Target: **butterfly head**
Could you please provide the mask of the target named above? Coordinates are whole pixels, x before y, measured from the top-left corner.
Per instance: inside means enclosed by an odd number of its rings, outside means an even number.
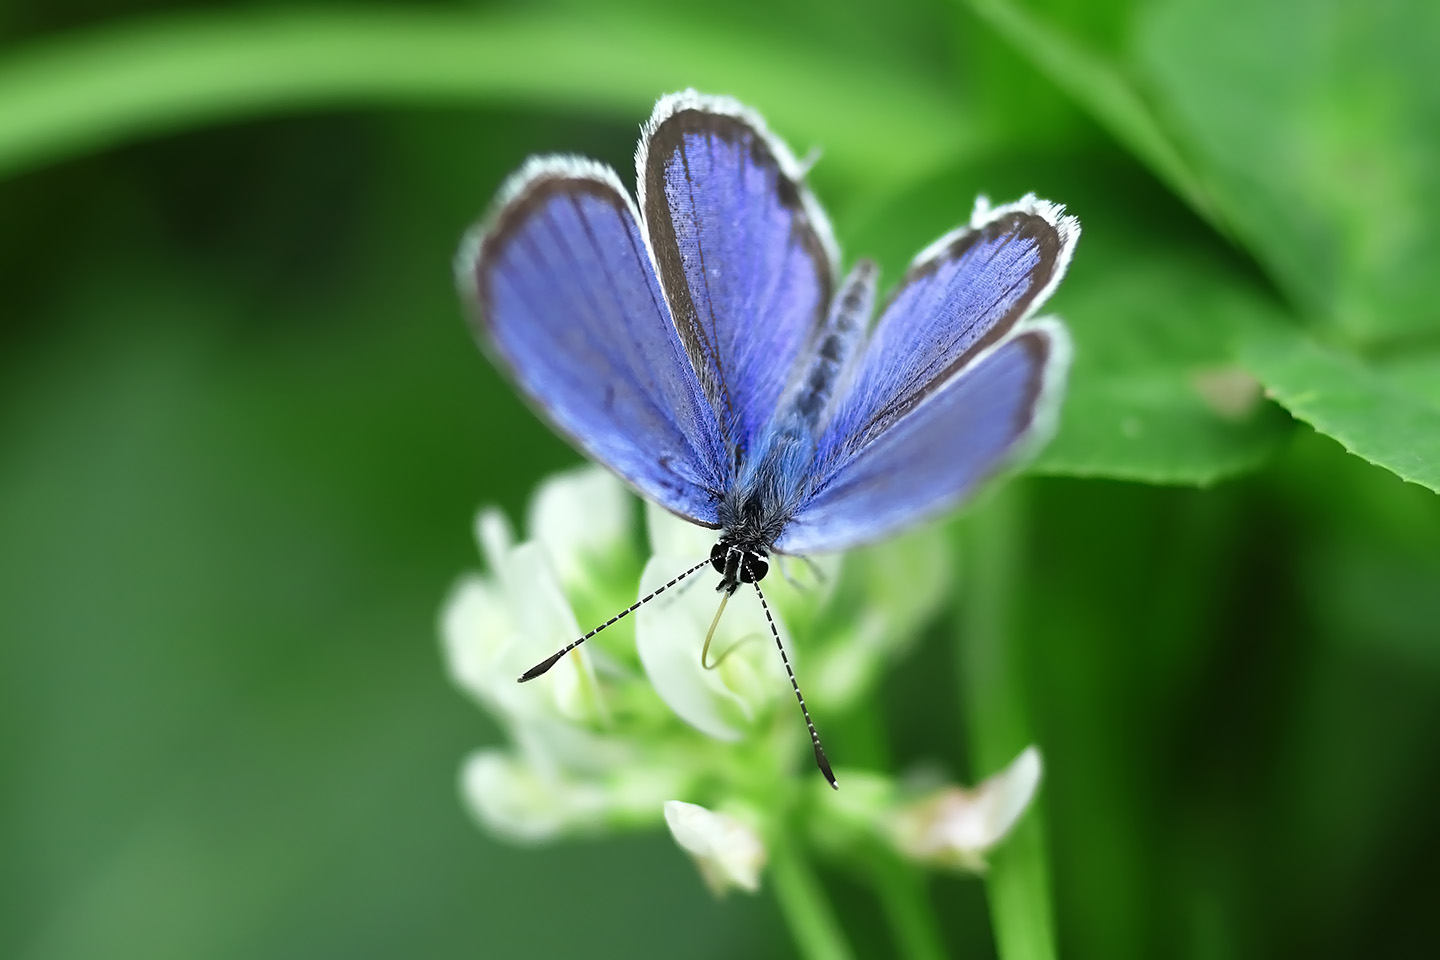
[[[769,567],[766,552],[763,548],[723,536],[711,550],[710,561],[715,570],[723,575],[716,592],[734,593],[741,584],[757,583],[767,575]]]

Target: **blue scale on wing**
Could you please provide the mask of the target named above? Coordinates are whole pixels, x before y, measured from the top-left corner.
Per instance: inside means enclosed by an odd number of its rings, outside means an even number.
[[[836,392],[801,503],[774,546],[785,553],[827,552],[871,542],[954,506],[981,482],[1002,468],[1031,432],[1046,396],[1058,390],[1064,376],[1047,373],[1052,363],[1068,362],[1068,340],[1059,326],[1013,334],[1017,324],[1039,306],[1074,244],[1070,223],[1062,230],[1040,213],[1016,209],[976,229],[961,230],[915,264],[893,294],[863,351],[846,389]]]
[[[793,162],[776,154],[786,148],[769,138],[757,120],[683,104],[652,122],[640,177],[643,215],[664,290],[682,340],[715,412],[736,464],[754,457],[763,432],[772,422],[799,358],[813,343],[830,301],[834,268],[828,225],[803,184],[792,177]]]
[[[531,162],[501,194],[507,197],[457,263],[461,292],[470,303],[479,338],[500,359],[528,400],[584,453],[611,468],[641,494],[695,523],[714,527],[718,522],[718,502],[731,477],[730,457],[719,426],[671,319],[632,207],[609,170],[560,157]]]
[[[777,412],[743,464],[736,485],[736,500],[742,502],[757,494],[765,514],[787,519],[801,504],[813,466],[824,417],[835,394],[852,371],[873,306],[878,269],[872,261],[863,260],[856,264],[835,298],[808,356],[803,356],[792,377],[794,381]]]

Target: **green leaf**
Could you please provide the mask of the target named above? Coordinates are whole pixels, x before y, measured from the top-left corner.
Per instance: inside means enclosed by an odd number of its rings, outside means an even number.
[[[1209,191],[1191,165],[1159,125],[1150,108],[1120,66],[1008,0],[971,0],[971,7],[998,32],[1031,59],[1035,67],[1084,106],[1123,145],[1149,166],[1157,176],[1213,225],[1223,226]]]
[[[1244,329],[1238,344],[1243,364],[1265,383],[1270,394],[1300,419],[1340,442],[1349,452],[1389,470],[1404,479],[1440,491],[1440,354],[1420,353],[1394,364],[1390,370],[1321,344],[1296,327],[1260,320]]]
[[[1148,8],[1136,28],[1137,55],[1153,82],[1150,91],[1225,203],[1235,230],[1301,309],[1353,341],[1372,342],[1440,330],[1440,164],[1440,86],[1436,82],[1436,51],[1440,49],[1440,6],[1428,0],[1357,4],[1344,0],[1165,0]]]
[[[821,49],[809,51],[680,21],[593,22],[552,15],[502,15],[397,8],[386,10],[258,10],[166,17],[43,41],[6,55],[0,65],[0,176],[149,135],[259,116],[336,107],[516,103],[598,113],[636,124],[659,94],[690,85],[733,94],[760,108],[801,152],[813,144],[825,149],[825,168],[868,181],[909,178],[956,154],[970,137],[952,98],[903,64],[846,59]]]
[[[1440,96],[1429,67],[1440,33],[1440,6],[1416,3],[1366,5],[1298,0],[1259,4],[1238,0],[1167,0],[1135,7],[1129,42],[1134,54],[1100,53],[1073,38],[1077,28],[1046,23],[1010,0],[971,0],[974,7],[1197,211],[1239,238],[1257,257],[1300,315],[1353,342],[1428,341],[1440,327],[1440,217],[1440,168],[1425,159],[1440,154]],[[1246,365],[1285,408],[1366,459],[1435,490],[1434,411],[1433,349],[1387,365],[1369,364],[1335,346],[1322,347],[1275,318],[1275,311],[1227,283],[1224,290],[1198,290],[1197,314],[1213,313],[1207,301],[1231,301],[1223,312],[1257,320],[1243,350]],[[1087,381],[1098,389],[1089,395],[1098,407],[1105,391],[1143,390],[1142,383],[1088,376],[1081,354],[1063,432],[1041,463],[1081,472],[1083,452],[1106,447],[1101,436],[1077,441],[1073,425],[1087,404]],[[1154,432],[1199,456],[1207,443],[1200,432],[1173,432],[1188,416],[1179,404]],[[1118,278],[1119,304],[1127,287],[1139,294],[1140,278]],[[1075,311],[1076,339],[1085,344],[1086,310]],[[1105,423],[1104,418],[1086,414],[1085,423]]]
[[[1107,477],[1156,483],[1206,484],[1260,466],[1288,434],[1289,418],[1261,399],[1260,386],[1235,366],[1231,350],[1232,328],[1237,318],[1275,309],[1234,273],[1211,260],[1182,250],[1130,248],[1096,242],[1063,285],[1054,306],[1070,326],[1076,342],[1076,354],[1059,433],[1031,468],[1041,473]]]
[[[870,215],[845,236],[853,250],[881,260],[887,280],[897,279],[910,255],[967,216],[977,188],[984,187],[998,200],[1008,200],[1028,188],[1067,204],[1084,226],[1075,262],[1046,311],[1060,314],[1074,335],[1075,358],[1058,434],[1033,465],[1036,472],[1173,484],[1205,484],[1258,467],[1288,434],[1289,419],[1262,399],[1258,387],[1237,370],[1231,345],[1235,318],[1273,308],[1236,264],[1215,248],[1203,226],[1130,164],[1072,158],[1063,165],[1024,156],[1007,156],[957,170],[875,205]]]
[[[973,8],[1214,226],[1240,237],[1300,311],[1355,341],[1371,343],[1440,329],[1440,276],[1430,267],[1440,259],[1440,167],[1429,161],[1440,152],[1440,95],[1433,80],[1434,49],[1440,48],[1440,7],[1420,0],[1382,4],[1302,0],[1256,3],[1245,0],[1171,0],[1135,5],[1129,51],[1101,52],[1075,37],[1079,27],[1043,20],[1012,0],[970,0]]]

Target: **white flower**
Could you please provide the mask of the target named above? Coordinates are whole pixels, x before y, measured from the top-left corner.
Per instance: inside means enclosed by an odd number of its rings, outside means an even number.
[[[579,635],[578,624],[557,580],[543,546],[533,542],[514,545],[511,530],[498,511],[486,509],[476,519],[477,538],[487,559],[491,574],[465,576],[454,589],[442,612],[441,631],[452,678],[489,708],[508,719],[533,718],[556,714],[574,720],[591,719],[600,711],[592,669],[584,656],[563,658],[552,670],[545,685],[518,685],[514,680],[520,673]]]
[[[486,750],[472,755],[463,767],[461,784],[462,794],[475,815],[496,835],[518,842],[536,842],[551,839],[565,832],[582,832],[599,827],[605,820],[607,801],[603,787],[559,776],[544,776],[523,759],[499,750]]]
[[[517,544],[511,528],[497,510],[482,510],[476,519],[476,535],[489,571],[464,577],[452,591],[441,616],[441,635],[452,679],[498,717],[509,732],[515,751],[482,751],[466,762],[462,789],[474,813],[497,834],[516,840],[540,840],[565,832],[587,832],[603,826],[656,821],[664,799],[686,788],[690,775],[634,739],[613,734],[595,665],[606,660],[602,651],[582,648],[563,658],[539,681],[520,685],[515,678],[581,634],[552,556],[580,557],[568,567],[569,590],[585,590],[593,573],[617,553],[626,556],[634,505],[617,480],[593,466],[550,479],[537,494],[530,511],[532,531],[541,531],[537,539]]]
[[[730,597],[715,630],[708,656],[711,670],[701,666],[702,644],[723,598],[713,589],[720,576],[707,567],[648,603],[636,613],[636,640],[639,657],[657,693],[682,720],[713,738],[735,741],[755,731],[776,699],[790,696],[788,681],[755,590],[744,587]],[[639,592],[643,597],[707,556],[715,540],[714,532],[695,527],[653,506],[646,512],[654,554],[643,572]],[[772,602],[771,610],[793,665],[796,655],[779,612]]]
[[[608,827],[649,825],[655,821],[664,799],[685,786],[684,779],[670,768],[634,763],[613,765],[610,776],[595,777],[579,776],[564,770],[546,770],[529,761],[523,751],[519,756],[499,750],[487,750],[472,754],[462,770],[461,789],[465,800],[480,821],[496,835],[517,842],[542,842],[564,834],[595,833]]]
[[[606,470],[591,466],[584,466],[549,477],[540,484],[531,501],[527,517],[527,528],[531,536],[543,546],[566,594],[593,590],[596,585],[596,573],[629,545],[635,522],[635,499],[621,482]]]
[[[1004,770],[994,775],[972,791],[952,786],[935,792],[894,812],[889,819],[891,839],[902,852],[917,860],[937,865],[980,872],[987,867],[983,856],[1008,834],[1033,799],[1043,772],[1039,751],[1032,746],[1027,748]]]
[[[722,895],[734,886],[750,892],[758,891],[760,873],[767,859],[767,852],[758,834],[738,818],[694,804],[673,800],[664,804],[665,820],[677,844],[693,858],[707,884],[716,895]]]
[[[830,555],[811,562],[775,556],[763,588],[791,664],[810,700],[835,712],[869,694],[886,663],[907,647],[948,594],[951,566],[943,536],[927,530],[842,558]],[[707,567],[642,607],[636,616],[636,641],[642,664],[664,702],[690,725],[717,739],[734,741],[755,733],[772,715],[774,706],[792,697],[789,682],[756,592],[744,586],[731,597],[715,630],[708,657],[713,669],[702,668],[699,651],[722,598],[712,589],[719,576]],[[639,595],[644,596],[707,556],[715,541],[715,532],[691,525],[652,505],[646,514],[653,554],[642,576]],[[798,650],[787,627],[797,622],[813,642]]]
[[[765,853],[754,833],[734,819],[734,809],[767,809],[765,796],[797,771],[809,737],[794,708],[790,685],[756,591],[745,587],[729,598],[709,649],[710,670],[701,666],[701,648],[721,601],[708,560],[716,535],[651,506],[647,514],[652,555],[643,572],[637,595],[644,596],[702,562],[693,575],[555,662],[543,677],[517,684],[519,676],[635,600],[634,499],[611,474],[593,465],[552,477],[539,487],[528,511],[528,539],[521,540],[498,510],[481,510],[475,528],[486,571],[463,577],[452,590],[440,619],[443,644],[451,677],[501,722],[510,744],[473,755],[463,768],[462,789],[468,806],[493,833],[517,841],[539,841],[566,834],[656,823],[666,798],[703,792],[732,813],[670,815],[671,830],[700,861],[712,885],[753,888]],[[930,534],[854,554],[854,559],[824,558],[813,564],[775,556],[763,587],[774,623],[802,685],[829,715],[837,715],[872,689],[887,658],[910,641],[944,595],[947,553],[940,537]],[[803,637],[797,650],[790,630]]]

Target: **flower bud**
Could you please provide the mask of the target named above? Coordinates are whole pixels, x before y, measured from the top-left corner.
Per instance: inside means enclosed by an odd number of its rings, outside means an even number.
[[[1007,835],[1031,802],[1041,778],[1042,766],[1039,751],[1033,746],[1027,748],[1005,769],[972,790],[952,786],[943,788],[904,806],[890,815],[890,838],[902,853],[918,861],[956,869],[982,872],[987,867],[983,856]]]
[[[703,642],[723,598],[712,587],[720,576],[707,568],[692,575],[692,579],[656,597],[636,613],[636,645],[644,669],[660,698],[686,723],[714,738],[735,742],[753,730],[773,702],[788,695],[788,683],[765,617],[753,589],[744,588],[728,599],[708,650],[709,670],[701,664]],[[708,554],[715,536],[654,508],[647,514],[657,553],[647,564],[639,588],[643,597]],[[778,612],[774,620],[783,637],[787,637]]]
[[[712,811],[695,804],[672,800],[664,804],[665,820],[677,844],[693,858],[709,888],[719,897],[735,886],[752,893],[759,889],[759,876],[767,858],[767,852],[762,841],[755,831],[735,817]]]

